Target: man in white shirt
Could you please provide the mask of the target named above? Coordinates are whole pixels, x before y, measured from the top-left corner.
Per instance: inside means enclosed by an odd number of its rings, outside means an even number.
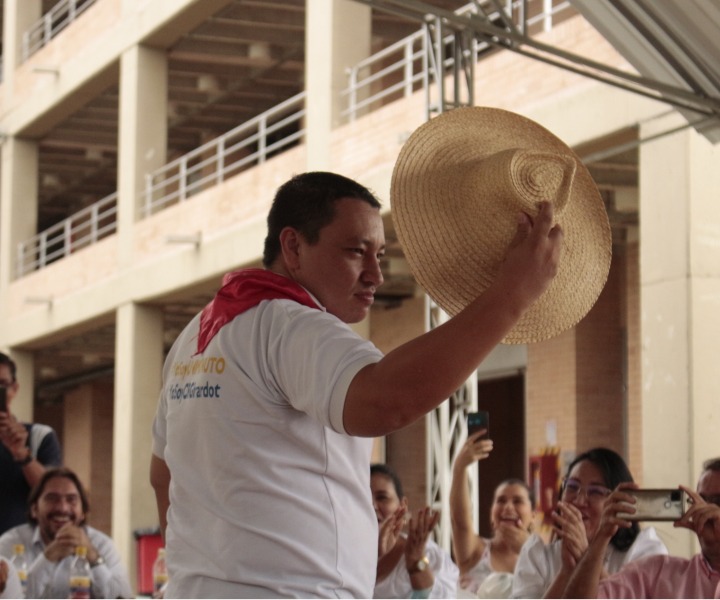
[[[385,356],[346,326],[364,319],[383,280],[380,265],[386,245],[379,202],[367,189],[350,179],[331,173],[308,173],[296,176],[279,189],[269,215],[262,269],[248,269],[230,273],[212,303],[187,326],[170,351],[164,367],[163,388],[155,421],[151,477],[165,534],[170,578],[166,597],[371,597],[375,580],[378,535],[377,522],[368,491],[371,437],[385,435],[415,421],[444,401],[463,383],[549,285],[557,269],[562,238],[549,203],[543,203],[534,219],[518,212],[518,232],[491,287],[446,324],[407,343]]]
[[[0,537],[0,555],[10,558],[16,544],[24,544],[28,568],[26,597],[31,598],[68,598],[70,594],[70,568],[78,545],[87,548],[87,558],[91,568],[91,595],[95,598],[129,598],[133,595],[127,574],[112,540],[105,534],[87,525],[85,521],[89,506],[86,494],[76,474],[67,468],[53,468],[46,471],[30,495],[29,501],[30,522],[9,530]]]

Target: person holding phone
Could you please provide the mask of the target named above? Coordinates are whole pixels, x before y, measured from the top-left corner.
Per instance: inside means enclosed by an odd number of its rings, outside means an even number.
[[[553,540],[547,545],[538,535],[533,535],[523,547],[514,572],[512,598],[560,598],[575,567],[587,550],[589,543],[597,533],[605,505],[613,490],[621,483],[633,483],[633,477],[623,457],[608,448],[593,448],[577,456],[570,464],[560,492],[560,499],[553,514]],[[608,573],[615,573],[628,563],[643,557],[658,554],[667,554],[667,549],[652,527],[641,529],[636,522],[632,527],[620,530],[613,535],[603,562],[603,570]]]
[[[16,364],[8,355],[0,352],[0,398],[4,397],[5,406],[0,406],[0,480],[4,489],[0,495],[0,534],[27,521],[27,499],[31,490],[39,480],[47,467],[60,465],[62,461],[60,446],[56,433],[50,426],[36,423],[26,423],[19,420],[12,414],[12,402],[19,389]]]
[[[631,484],[620,484],[608,498],[597,533],[575,569],[562,597],[576,598],[720,598],[720,457],[705,462],[695,491],[680,485],[690,498],[690,507],[681,518],[674,522],[674,527],[690,529],[697,537],[702,551],[689,559],[665,555],[650,556],[630,563],[614,574],[603,578],[603,559],[610,541],[618,532],[632,527],[635,521],[617,516],[623,513],[633,514],[635,499],[631,492],[635,486]]]
[[[483,428],[471,433],[455,459],[450,492],[450,503],[454,556],[460,570],[460,586],[465,592],[483,597],[509,597],[514,569],[521,549],[532,531],[534,518],[534,498],[526,483],[519,479],[506,479],[495,488],[493,503],[490,509],[490,520],[493,533],[492,538],[485,538],[477,534],[473,528],[472,505],[467,478],[467,468],[478,461],[487,459],[493,448],[493,441],[487,437],[487,430]]]

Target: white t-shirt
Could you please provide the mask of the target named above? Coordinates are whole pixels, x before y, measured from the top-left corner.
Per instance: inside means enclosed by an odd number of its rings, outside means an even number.
[[[347,389],[358,370],[383,358],[381,352],[334,316],[287,300],[263,301],[224,326],[201,355],[195,356],[199,315],[185,328],[169,353],[163,372],[163,389],[153,429],[153,454],[165,460],[171,472],[170,499],[166,537],[169,582],[166,597],[321,597],[370,596],[374,584],[377,555],[377,521],[370,498],[369,471],[372,440],[345,435],[342,413]]]
[[[457,567],[448,553],[441,548],[433,540],[428,540],[426,546],[426,555],[434,575],[434,584],[427,598],[457,598],[457,587],[459,572]],[[410,598],[413,590],[404,557],[401,557],[394,569],[381,581],[375,584],[373,598]]]
[[[560,539],[546,545],[538,535],[534,533],[523,546],[516,565],[513,579],[512,598],[542,598],[562,567],[561,546]],[[608,573],[612,574],[620,570],[624,565],[641,557],[660,554],[668,555],[667,549],[658,536],[654,528],[650,527],[641,530],[630,548],[626,551],[620,551],[610,544],[604,558],[604,566]]]

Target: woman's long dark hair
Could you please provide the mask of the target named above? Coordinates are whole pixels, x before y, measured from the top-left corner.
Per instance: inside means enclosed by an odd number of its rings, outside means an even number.
[[[624,459],[614,451],[606,448],[598,447],[589,450],[577,456],[570,464],[567,470],[566,479],[576,464],[585,461],[592,463],[601,473],[606,487],[613,490],[621,483],[628,482],[634,482],[632,475]],[[627,551],[637,538],[640,531],[639,525],[635,520],[629,528],[619,528],[610,542],[618,551]],[[560,498],[564,490],[562,488]]]

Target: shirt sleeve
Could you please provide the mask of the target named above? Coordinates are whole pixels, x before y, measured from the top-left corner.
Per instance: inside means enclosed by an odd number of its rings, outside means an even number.
[[[330,314],[300,306],[295,303],[278,301],[271,311],[264,312],[261,319],[273,319],[268,325],[267,341],[261,338],[260,343],[268,343],[264,352],[267,360],[258,367],[265,370],[265,383],[297,410],[304,412],[326,426],[339,433],[344,433],[343,412],[347,390],[353,378],[363,367],[381,360],[383,355],[373,344],[357,335],[349,326]]]
[[[512,598],[542,598],[545,592],[552,582],[552,575],[550,560],[551,547],[547,547],[541,538],[534,534],[523,546],[517,561],[514,573],[512,589]]]
[[[598,598],[654,598],[654,584],[660,575],[658,565],[655,560],[642,560],[627,564],[622,570],[600,581],[598,588]]]
[[[34,457],[42,464],[47,467],[60,466],[62,463],[62,454],[58,438],[54,430],[50,426],[39,424],[32,424],[29,432],[30,436],[31,451]]]
[[[131,598],[133,595],[127,572],[111,539],[100,532],[91,529],[89,533],[92,543],[105,563],[91,568],[92,580],[92,595],[96,598]]]
[[[459,576],[459,571],[449,554],[437,545],[428,543],[426,551],[434,577],[434,583],[429,595],[430,598],[457,598],[457,587]]]

